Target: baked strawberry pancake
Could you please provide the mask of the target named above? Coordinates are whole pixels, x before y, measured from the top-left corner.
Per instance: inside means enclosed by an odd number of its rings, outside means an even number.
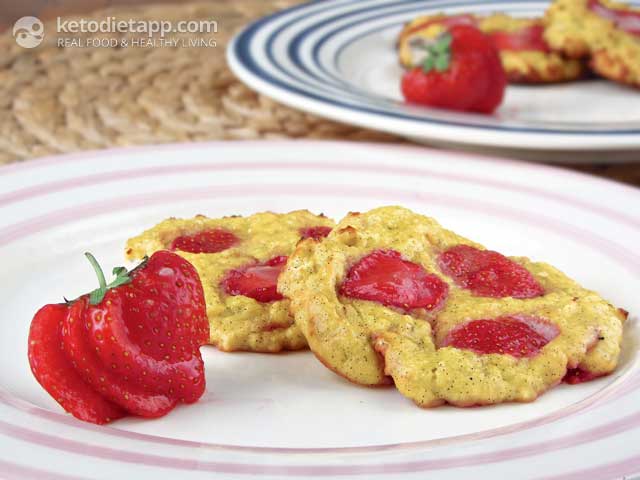
[[[311,238],[301,242],[291,256],[279,282],[279,291],[290,299],[295,319],[317,358],[330,369],[358,384],[372,386],[394,383],[400,392],[422,407],[431,407],[446,403],[461,406],[483,405],[511,401],[531,401],[564,379],[574,383],[610,373],[617,366],[625,314],[595,293],[582,287],[554,267],[522,257],[506,257],[443,228],[434,220],[399,207],[383,207],[362,214],[350,213],[321,243]]]
[[[294,322],[289,310],[289,302],[276,289],[278,277],[299,240],[307,238],[320,239],[327,235],[333,226],[333,221],[322,215],[315,215],[305,210],[282,214],[267,212],[244,217],[239,216],[214,219],[200,216],[190,219],[168,219],[127,242],[126,255],[129,259],[138,259],[159,250],[172,250],[187,260],[196,268],[202,282],[206,301],[206,310],[210,325],[210,343],[225,351],[275,352],[306,348],[306,340]]]
[[[590,57],[592,69],[603,77],[640,88],[640,9],[633,8],[625,4],[606,0],[555,0],[547,11],[545,17],[546,27],[544,38],[552,48],[573,58]]]
[[[419,17],[405,25],[399,36],[398,47],[401,64],[406,68],[413,68],[420,65],[424,60],[425,53],[431,42],[446,30],[458,25],[472,25],[477,27],[484,33],[490,36],[499,51],[504,69],[510,82],[515,83],[549,83],[575,80],[583,74],[583,65],[580,60],[568,59],[560,54],[553,52],[543,38],[544,28],[542,19],[516,18],[501,13],[484,17],[467,14],[449,16],[442,14],[435,15]]]

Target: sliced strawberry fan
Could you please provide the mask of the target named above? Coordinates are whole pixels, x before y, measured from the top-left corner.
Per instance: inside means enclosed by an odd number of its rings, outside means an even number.
[[[86,254],[98,277],[100,288],[65,304],[46,305],[33,318],[29,336],[29,360],[34,376],[47,392],[67,411],[81,420],[102,424],[129,414],[147,417],[157,417],[166,414],[178,403],[192,403],[199,399],[205,390],[204,366],[199,349],[209,339],[209,326],[205,311],[204,295],[196,269],[181,257],[165,250],[154,254],[129,273],[124,267],[114,268],[115,279],[109,284],[92,254]]]

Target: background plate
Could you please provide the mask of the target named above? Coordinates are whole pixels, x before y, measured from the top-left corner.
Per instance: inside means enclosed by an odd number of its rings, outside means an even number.
[[[309,3],[282,11],[253,23],[237,36],[228,48],[228,60],[233,71],[249,86],[288,105],[336,120],[402,135],[434,144],[480,146],[491,149],[517,149],[520,156],[546,161],[586,161],[613,162],[636,159],[640,143],[640,94],[636,90],[602,80],[591,80],[566,84],[541,86],[510,86],[504,103],[494,116],[479,115],[410,106],[403,103],[399,85],[402,72],[395,49],[396,36],[404,23],[421,14],[469,12],[483,14],[499,11],[518,16],[541,16],[550,2],[545,1],[461,0],[331,0]],[[567,152],[601,151],[588,157]],[[545,151],[546,155],[526,155],[526,150]],[[607,150],[616,152],[609,155],[601,154]]]
[[[416,148],[361,144],[298,142],[228,142],[116,150],[49,158],[0,169],[0,261],[3,266],[3,320],[0,324],[0,471],[7,477],[158,478],[158,474],[187,478],[255,474],[273,478],[346,475],[386,476],[405,471],[423,479],[426,471],[437,470],[439,479],[465,476],[469,467],[482,467],[487,477],[502,478],[517,471],[517,478],[534,478],[582,470],[614,472],[619,476],[639,470],[640,380],[636,355],[638,340],[635,315],[640,309],[639,209],[640,191],[570,172],[503,161],[491,161]],[[204,347],[208,391],[201,401],[153,422],[128,418],[103,428],[81,423],[69,416],[37,385],[28,368],[26,343],[29,321],[39,305],[78,295],[95,285],[95,277],[81,253],[90,249],[105,265],[121,264],[125,239],[169,216],[247,214],[259,210],[287,211],[303,207],[339,218],[350,210],[364,210],[385,204],[400,204],[439,218],[444,225],[500,251],[547,260],[632,313],[620,368],[611,376],[578,386],[561,385],[532,403],[468,409],[419,409],[393,389],[367,389],[352,385],[321,366],[308,351],[279,355],[223,353]],[[601,478],[589,473],[580,478]]]

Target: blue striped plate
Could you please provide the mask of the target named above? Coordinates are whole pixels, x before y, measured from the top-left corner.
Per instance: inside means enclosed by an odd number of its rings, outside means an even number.
[[[331,0],[310,2],[258,20],[236,36],[229,46],[227,53],[231,69],[250,87],[287,105],[335,120],[431,142],[481,147],[557,151],[632,151],[640,148],[640,92],[601,80],[592,80],[563,85],[541,86],[510,86],[504,104],[493,117],[408,106],[402,100],[398,84],[402,73],[395,50],[395,39],[403,23],[418,15],[439,12],[455,13],[460,12],[488,13],[499,11],[519,16],[541,15],[549,3],[545,1],[417,0]],[[612,160],[605,157],[599,156],[601,161]]]

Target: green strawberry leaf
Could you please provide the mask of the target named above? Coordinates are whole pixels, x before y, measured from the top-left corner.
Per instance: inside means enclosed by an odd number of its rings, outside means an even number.
[[[452,52],[451,54],[452,37],[449,32],[445,32],[438,36],[433,44],[426,47],[427,52],[427,56],[423,62],[422,67],[423,73],[428,73],[434,70],[441,73],[446,71],[450,68]]]
[[[119,266],[121,267],[114,267],[112,271],[112,274],[116,276],[120,276],[125,275],[128,273],[125,267]]]
[[[108,285],[108,288],[115,288],[122,285],[130,283],[131,281],[130,277],[128,275],[126,276],[120,276],[118,277]]]
[[[427,73],[433,69],[435,65],[435,60],[434,56],[430,54],[424,60],[422,68],[425,73]]]
[[[439,36],[436,42],[433,46],[434,50],[440,53],[449,53],[452,41],[452,37],[450,33],[446,32]]]
[[[438,56],[435,61],[435,69],[439,72],[443,72],[447,70],[448,70],[450,63],[450,55],[448,54],[441,54],[443,55]]]

